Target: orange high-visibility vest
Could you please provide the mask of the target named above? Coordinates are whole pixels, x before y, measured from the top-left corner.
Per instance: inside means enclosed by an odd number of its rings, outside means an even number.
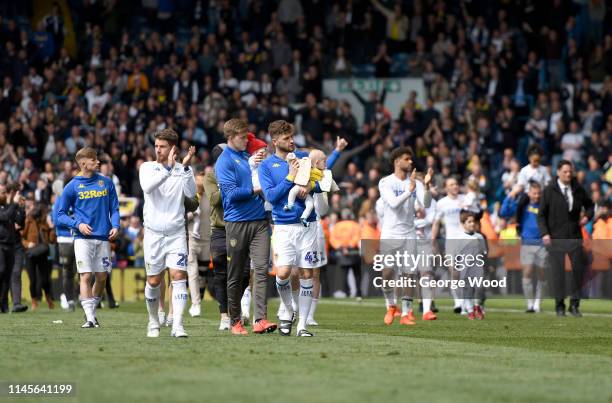
[[[336,249],[347,248],[358,248],[360,239],[361,230],[359,225],[357,222],[350,220],[344,220],[346,221],[341,221],[335,224],[331,230],[330,235],[330,243],[332,247]]]

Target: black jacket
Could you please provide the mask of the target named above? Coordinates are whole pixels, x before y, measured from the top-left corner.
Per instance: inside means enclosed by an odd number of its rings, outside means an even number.
[[[7,205],[0,205],[0,246],[13,248],[18,241],[20,241],[20,237],[19,233],[15,228],[16,223],[23,228],[25,219],[25,212],[16,204],[12,203]]]
[[[542,193],[538,217],[538,226],[542,236],[549,235],[554,239],[581,239],[582,235],[579,221],[583,207],[588,217],[591,218],[593,214],[593,203],[583,187],[577,184],[575,180],[572,181],[571,186],[573,198],[572,210],[568,212],[568,206],[564,196],[557,182],[557,178],[554,178],[549,185],[545,187]]]

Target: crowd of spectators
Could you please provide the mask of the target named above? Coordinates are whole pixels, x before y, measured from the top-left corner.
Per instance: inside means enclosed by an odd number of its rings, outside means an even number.
[[[222,124],[232,116],[247,120],[252,131],[265,140],[268,123],[277,119],[299,122],[298,144],[332,151],[337,135],[346,138],[350,144],[334,171],[343,190],[331,198],[332,213],[340,217],[366,217],[377,198],[377,181],[391,170],[387,157],[394,146],[412,145],[418,170],[434,167],[439,191],[444,177],[453,174],[464,180],[476,179],[491,211],[515,183],[518,171],[526,162],[526,147],[535,142],[544,149],[543,164],[552,166],[563,157],[576,163],[579,180],[601,204],[611,198],[612,80],[612,12],[604,0],[445,1],[441,0],[386,1],[256,0],[172,0],[115,1],[70,0],[66,10],[57,2],[43,19],[33,20],[34,10],[28,2],[0,5],[0,183],[17,182],[28,199],[48,206],[74,173],[73,155],[78,148],[89,144],[102,155],[102,173],[112,177],[122,195],[143,198],[137,174],[140,163],[154,158],[152,134],[169,126],[179,133],[183,150],[193,143],[198,149],[195,167],[200,171],[210,165],[210,149],[222,140]],[[391,116],[380,93],[362,94],[365,121],[359,123],[348,102],[323,96],[322,78],[379,78],[408,76],[423,78],[428,100],[420,104],[412,93],[405,101],[398,116]],[[138,217],[124,224],[132,257],[139,252]],[[73,50],[67,46],[69,35],[77,42]]]

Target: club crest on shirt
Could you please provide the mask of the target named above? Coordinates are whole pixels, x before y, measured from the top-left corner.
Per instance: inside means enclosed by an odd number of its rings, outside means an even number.
[[[99,186],[102,187],[104,186],[104,182],[103,180],[99,180],[98,183]]]
[[[85,185],[83,184],[79,184],[78,188],[81,189],[85,188]]]
[[[230,241],[230,245],[231,247],[235,247],[237,244],[237,240],[235,238],[231,238]]]
[[[240,164],[240,160],[239,159],[235,159],[235,162],[238,164]]]

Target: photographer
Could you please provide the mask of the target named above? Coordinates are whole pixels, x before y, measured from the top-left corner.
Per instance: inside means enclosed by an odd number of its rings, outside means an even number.
[[[47,214],[45,205],[41,204],[37,204],[33,201],[28,200],[26,207],[26,215],[25,226],[22,232],[22,241],[26,251],[26,267],[30,280],[30,292],[32,300],[32,310],[36,310],[42,297],[42,291],[44,290],[46,299],[49,309],[53,309],[54,305],[51,293],[51,263],[48,258],[49,252],[49,236],[50,230],[46,218]]]
[[[14,251],[14,245],[19,236],[16,229],[16,225],[23,225],[23,217],[20,213],[18,204],[21,196],[17,191],[8,191],[7,185],[0,184],[0,313],[8,313],[8,294],[15,256]]]

